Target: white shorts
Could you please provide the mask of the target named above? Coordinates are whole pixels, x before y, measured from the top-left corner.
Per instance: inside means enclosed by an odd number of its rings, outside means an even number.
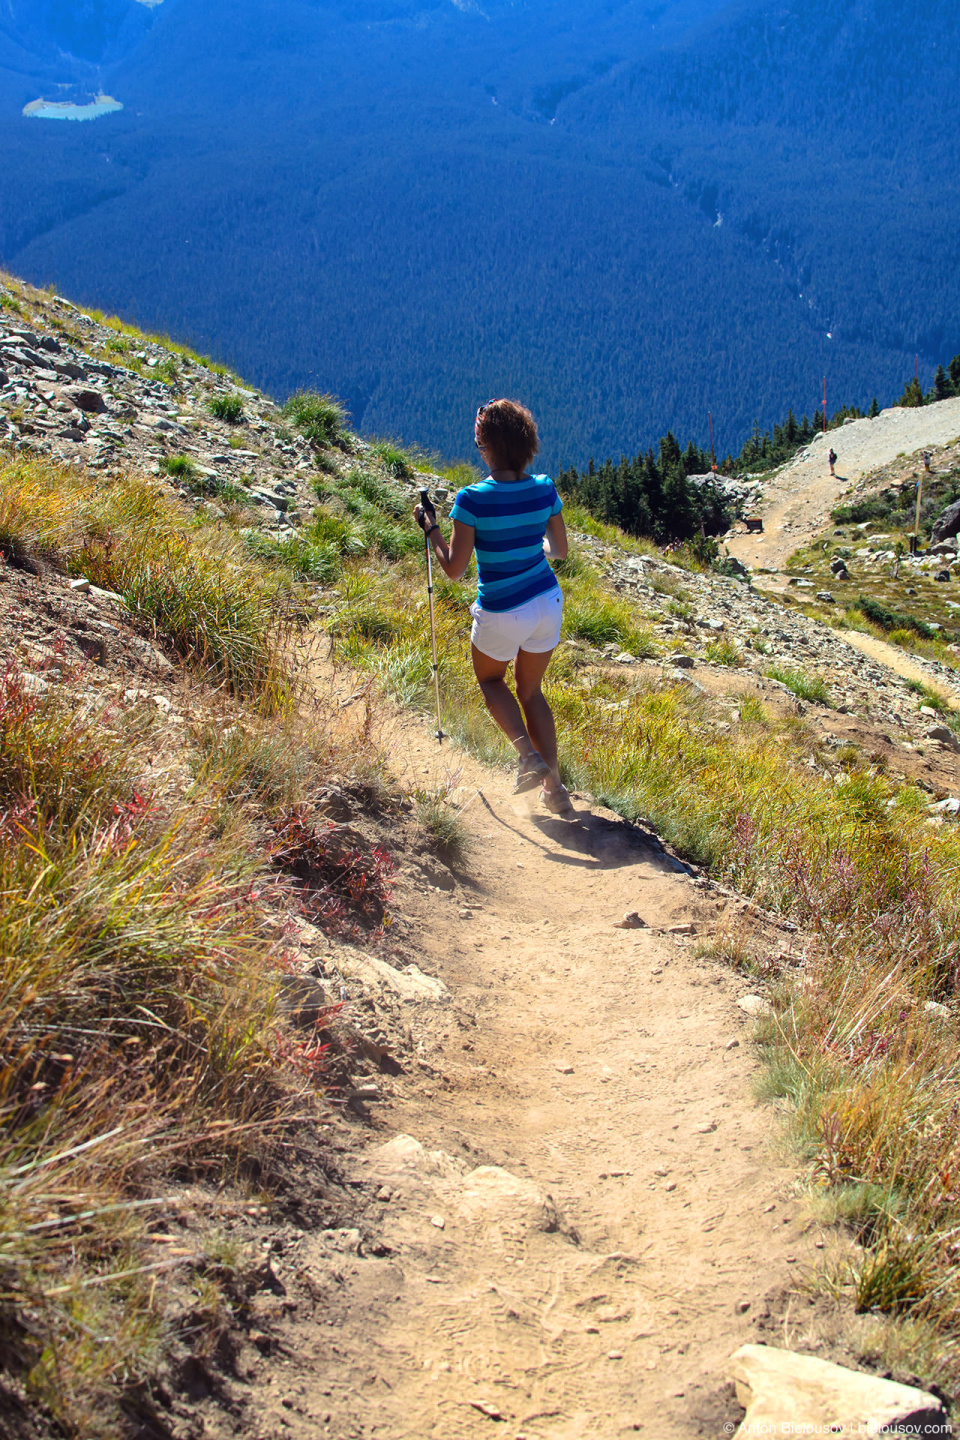
[[[519,649],[532,653],[544,653],[552,650],[559,644],[563,607],[563,596],[558,588],[536,597],[517,608],[506,611],[490,611],[482,609],[476,602],[469,609],[474,618],[471,634],[472,643],[483,655],[503,663],[514,660]]]

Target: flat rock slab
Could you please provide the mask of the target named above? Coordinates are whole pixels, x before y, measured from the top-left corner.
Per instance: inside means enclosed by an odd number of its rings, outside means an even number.
[[[737,1436],[793,1437],[799,1434],[843,1436],[950,1436],[953,1432],[941,1402],[932,1394],[813,1357],[762,1345],[746,1344],[731,1356],[729,1372],[736,1385],[737,1399],[747,1410]]]
[[[354,975],[364,983],[376,986],[383,986],[395,993],[403,1000],[412,1002],[425,1001],[437,1003],[449,998],[449,992],[443,981],[423,973],[414,963],[401,971],[375,956],[363,954],[357,951],[349,952],[345,950],[340,959],[340,966],[345,976]]]

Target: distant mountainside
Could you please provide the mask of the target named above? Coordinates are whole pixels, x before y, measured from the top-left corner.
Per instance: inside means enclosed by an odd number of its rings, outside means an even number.
[[[960,126],[960,15],[941,1],[827,0],[814,11],[789,0],[640,0],[517,0],[329,0],[167,0],[150,8],[136,0],[0,0],[0,261],[13,270],[221,354],[248,377],[280,396],[303,385],[342,394],[360,428],[433,445],[450,458],[469,454],[475,405],[504,391],[525,396],[541,416],[547,467],[637,451],[668,429],[705,445],[707,410],[713,413],[718,451],[738,450],[755,418],[763,425],[816,408],[826,373],[830,406],[896,398],[919,353],[923,384],[960,347]],[[88,124],[53,123],[20,114],[30,101],[92,94],[102,88],[125,109]]]
[[[152,25],[154,4],[160,0],[48,0],[0,0],[0,54],[7,63],[18,60],[25,72],[51,76],[56,83],[72,77],[78,80],[86,78],[84,67],[114,62],[141,42]]]

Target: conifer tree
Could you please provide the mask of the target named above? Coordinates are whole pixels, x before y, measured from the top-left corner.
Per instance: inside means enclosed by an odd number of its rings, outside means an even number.
[[[923,406],[924,400],[922,390],[916,377],[910,378],[898,403],[901,408],[909,408]]]
[[[949,398],[953,392],[950,380],[942,365],[938,365],[934,379],[932,398],[935,402]]]
[[[875,395],[873,398],[868,412],[869,418],[876,418],[880,412],[880,407],[879,407],[877,398]]]

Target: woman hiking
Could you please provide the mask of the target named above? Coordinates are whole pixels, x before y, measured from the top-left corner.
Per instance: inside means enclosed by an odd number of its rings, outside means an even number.
[[[567,540],[560,499],[550,478],[526,473],[540,446],[532,412],[515,401],[501,399],[488,402],[477,410],[474,440],[489,471],[488,477],[459,491],[452,510],[452,533],[449,545],[444,539],[432,508],[417,505],[414,512],[445,575],[459,581],[476,550],[479,583],[471,634],[473,665],[488,711],[520,754],[515,794],[540,785],[540,798],[549,811],[570,816],[574,810],[559,775],[555,721],[540,686],[560,634],[564,598],[548,561],[567,557]],[[505,681],[506,669],[513,662],[516,699]]]

